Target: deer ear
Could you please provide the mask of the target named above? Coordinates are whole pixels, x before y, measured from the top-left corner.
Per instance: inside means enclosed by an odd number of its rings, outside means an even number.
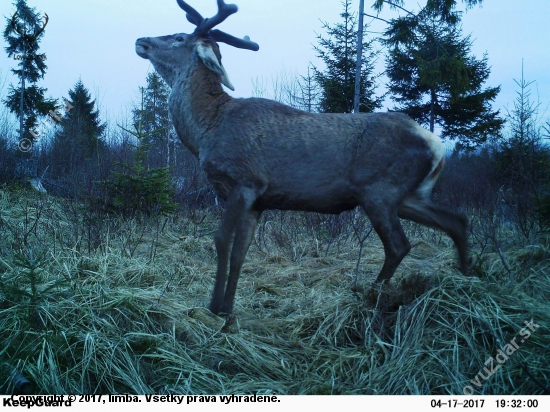
[[[197,51],[199,56],[208,69],[220,75],[222,84],[229,88],[231,90],[235,90],[229,79],[227,74],[224,68],[214,52],[211,45],[207,42],[199,41],[197,45]]]

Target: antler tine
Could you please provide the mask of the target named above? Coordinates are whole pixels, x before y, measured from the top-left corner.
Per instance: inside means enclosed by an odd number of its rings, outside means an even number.
[[[42,26],[39,30],[34,36],[37,37],[43,32],[45,28],[48,23],[49,19],[48,15],[45,12],[44,15],[44,20],[45,20]]]
[[[206,19],[199,25],[195,31],[196,34],[200,34],[204,35],[208,33],[211,29],[222,22],[230,16],[238,11],[238,7],[234,4],[226,4],[224,0],[217,0],[218,8],[218,13],[211,18]]]
[[[193,24],[198,27],[203,23],[205,19],[192,7],[184,1],[182,0],[177,0],[178,5],[186,12],[186,16],[187,20]]]
[[[210,31],[210,35],[214,40],[218,42],[222,42],[238,48],[251,50],[254,51],[258,51],[260,46],[256,43],[250,40],[248,36],[242,39],[236,37],[219,30],[215,29]]]
[[[212,31],[212,28],[221,23],[231,15],[238,11],[238,7],[234,4],[226,4],[224,0],[217,0],[218,8],[218,13],[211,18],[204,18],[192,7],[183,0],[177,0],[178,5],[186,12],[186,16],[188,21],[197,26],[194,32],[195,34],[205,36],[210,36],[213,40],[225,43],[238,48],[259,51],[259,45],[251,40],[246,36],[242,39],[236,37],[216,29]]]

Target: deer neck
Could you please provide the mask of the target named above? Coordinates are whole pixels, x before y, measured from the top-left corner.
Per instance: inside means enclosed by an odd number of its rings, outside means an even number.
[[[207,137],[209,131],[214,130],[223,118],[225,105],[232,99],[223,89],[220,83],[219,75],[212,72],[201,62],[196,61],[195,67],[190,67],[188,71],[180,73],[176,80],[170,96],[170,108],[175,128],[184,145],[190,149],[195,156],[199,157],[201,150],[209,145]]]

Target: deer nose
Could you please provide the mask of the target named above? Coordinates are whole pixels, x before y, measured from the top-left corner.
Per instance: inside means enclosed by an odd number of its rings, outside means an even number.
[[[141,38],[136,40],[135,49],[136,53],[141,57],[144,58],[148,58],[147,52],[150,47],[147,41],[147,38]]]
[[[145,38],[140,38],[136,40],[136,47],[138,47],[139,46],[144,48],[145,49],[149,48],[148,47],[147,40],[149,39]]]

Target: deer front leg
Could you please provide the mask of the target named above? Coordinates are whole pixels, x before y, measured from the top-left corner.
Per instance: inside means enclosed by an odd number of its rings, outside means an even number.
[[[234,301],[239,275],[255,231],[256,226],[262,212],[254,210],[245,210],[242,215],[240,220],[236,228],[235,237],[231,253],[229,276],[226,289],[224,302],[221,311],[228,314],[232,313]]]
[[[210,311],[217,315],[220,311],[223,303],[225,287],[229,253],[229,247],[242,207],[239,203],[239,197],[237,193],[233,192],[228,200],[225,212],[220,226],[214,238],[217,255],[217,267],[216,276],[212,299],[209,307]]]
[[[210,309],[214,314],[225,313],[231,313],[239,272],[250,243],[258,217],[261,213],[251,210],[253,204],[257,197],[255,190],[248,188],[238,187],[231,194],[228,200],[226,210],[220,227],[215,236],[215,244],[218,258],[215,284]],[[224,296],[229,255],[229,246],[236,228],[237,232],[232,252],[229,282],[232,286],[228,287],[229,293],[225,293],[225,301]],[[247,228],[251,227],[251,233]]]

